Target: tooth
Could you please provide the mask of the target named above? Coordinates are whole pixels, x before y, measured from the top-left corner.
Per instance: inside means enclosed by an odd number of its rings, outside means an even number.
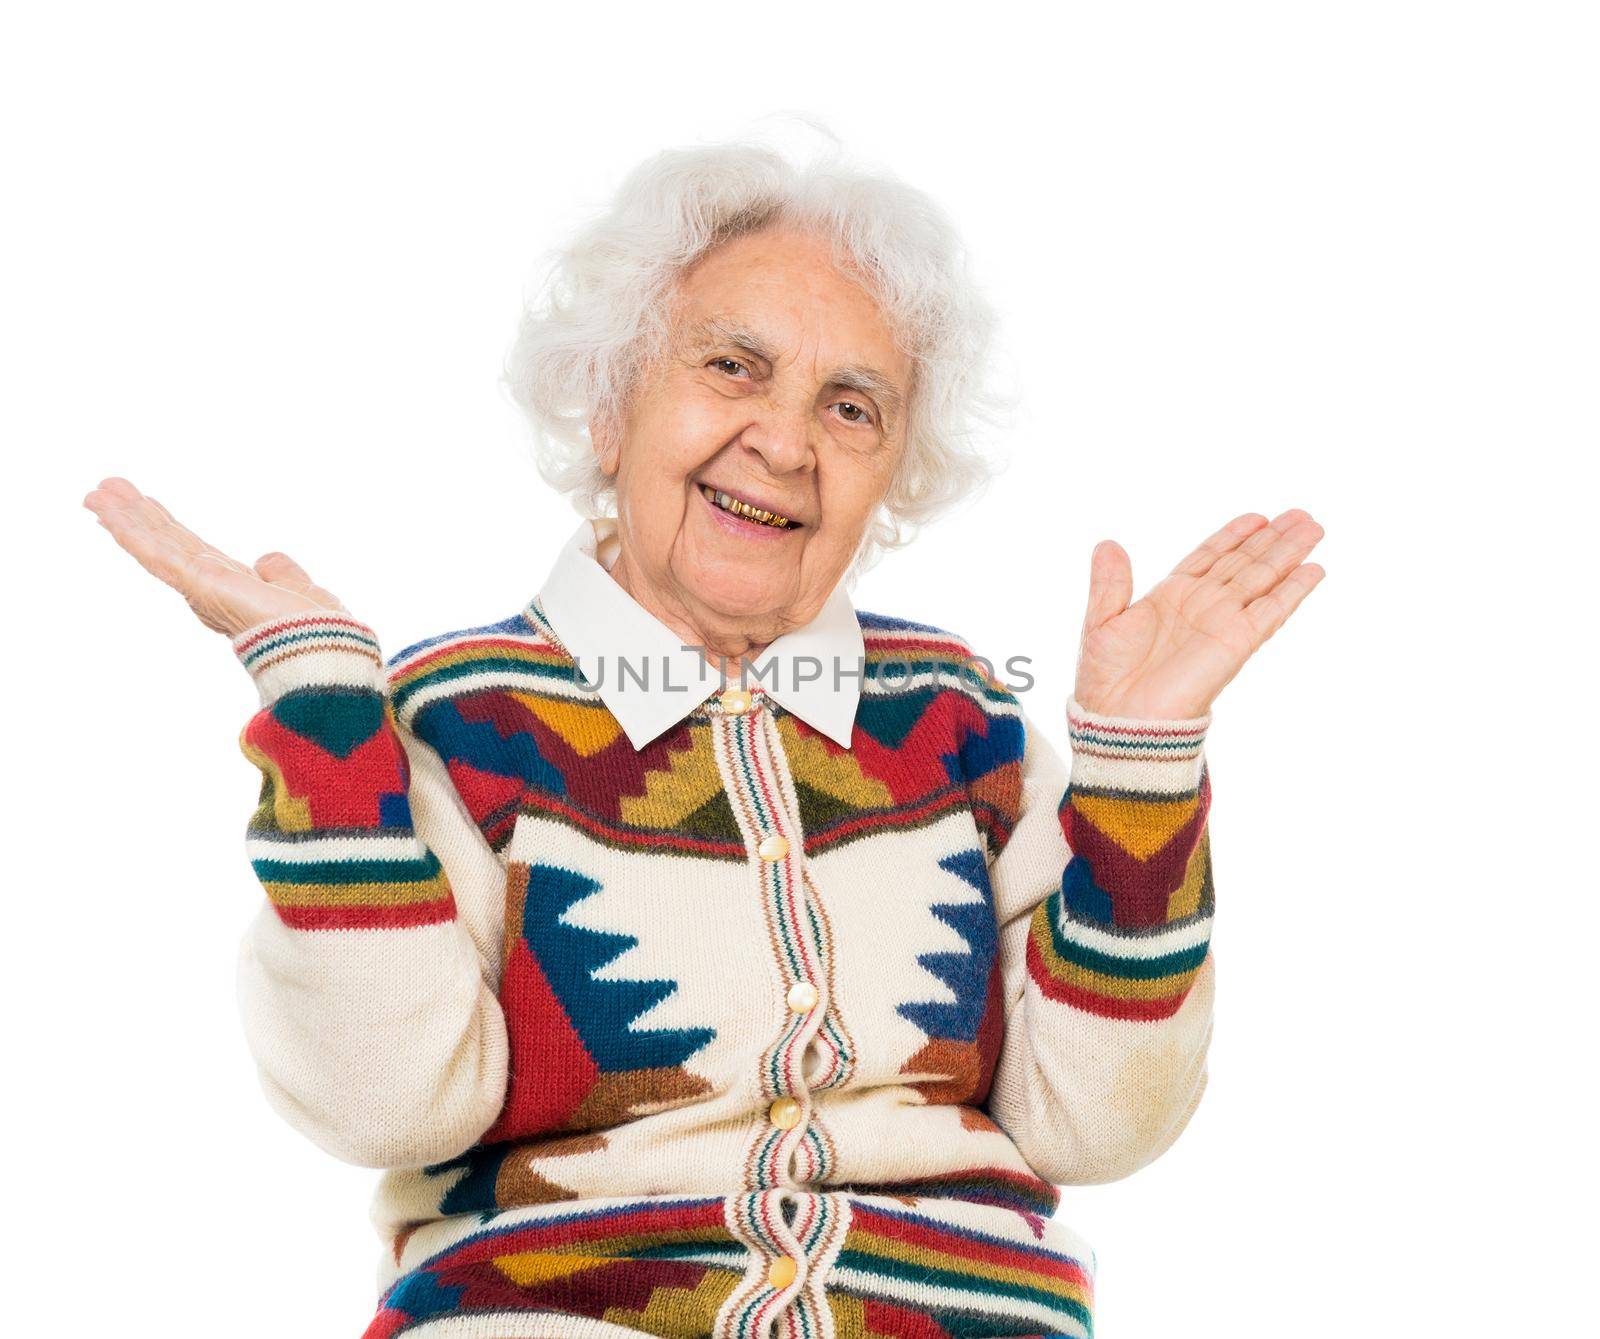
[[[794,524],[791,519],[779,513],[751,505],[706,485],[701,485],[702,490],[708,498],[721,508],[759,523],[780,528],[788,528]]]

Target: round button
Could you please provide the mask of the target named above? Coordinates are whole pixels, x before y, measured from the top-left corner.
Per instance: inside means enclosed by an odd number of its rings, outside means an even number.
[[[799,1124],[802,1112],[801,1102],[790,1096],[782,1096],[773,1101],[769,1108],[769,1120],[776,1128],[789,1129]]]
[[[728,689],[721,694],[720,699],[721,706],[724,712],[734,715],[741,715],[747,712],[752,704],[752,695],[748,690],[740,689]]]
[[[806,980],[798,980],[790,987],[787,993],[788,1007],[797,1014],[805,1014],[815,1008],[819,999],[819,992],[814,984]]]
[[[775,862],[783,859],[788,852],[789,846],[786,838],[780,834],[772,834],[762,839],[757,848],[758,854],[763,861]]]
[[[768,1274],[769,1284],[776,1289],[785,1289],[793,1283],[798,1273],[798,1268],[795,1260],[789,1257],[777,1257],[770,1264]]]

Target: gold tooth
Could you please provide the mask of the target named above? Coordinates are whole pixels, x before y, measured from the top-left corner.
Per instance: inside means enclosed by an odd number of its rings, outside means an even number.
[[[710,489],[713,501],[719,501],[727,509],[761,523],[775,526],[779,528],[788,528],[792,523],[790,519],[777,513],[753,507],[718,490]]]

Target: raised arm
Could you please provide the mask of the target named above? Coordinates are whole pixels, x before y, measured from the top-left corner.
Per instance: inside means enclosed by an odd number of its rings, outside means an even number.
[[[260,801],[248,824],[248,852],[267,895],[238,949],[238,998],[246,1035],[268,1099],[287,1120],[336,1157],[359,1165],[402,1168],[443,1160],[467,1150],[492,1122],[504,1097],[508,1069],[506,1029],[495,991],[506,870],[462,804],[437,753],[398,727],[377,637],[287,555],[272,551],[249,567],[202,539],[124,477],[111,476],[84,497],[84,504],[142,567],[179,593],[203,625],[227,636],[258,687],[261,705],[239,736],[239,747],[262,774]]]
[[[1320,565],[1303,561],[1324,533],[1305,511],[1291,508],[1274,519],[1248,512],[1214,532],[1136,603],[1129,555],[1112,540],[1095,546],[1069,725],[1071,776],[1034,726],[1025,723],[1023,778],[1015,823],[991,859],[1009,1012],[1006,1037],[991,1096],[991,1108],[1041,1174],[1060,1183],[1112,1180],[1152,1160],[1178,1136],[1197,1106],[1205,1084],[1214,987],[1210,940],[1213,894],[1208,825],[1211,791],[1203,750],[1213,700],[1324,577]]]
[[[1154,1159],[1176,1139],[1196,1109],[1206,1082],[1215,972],[1209,947],[1214,902],[1208,826],[1210,786],[1202,749],[1209,717],[1178,721],[1098,717],[1073,704],[1067,709],[1072,753],[1070,777],[1054,747],[1026,717],[1022,789],[1017,820],[989,869],[998,915],[1007,1030],[990,1097],[990,1110],[1039,1174],[1061,1185],[1101,1182],[1123,1177]]]
[[[246,827],[249,857],[267,898],[238,947],[238,998],[245,1034],[268,1100],[285,1119],[337,1158],[366,1167],[417,1166],[446,1159],[469,1149],[492,1123],[505,1097],[508,1055],[505,1022],[496,997],[498,945],[485,917],[463,918],[457,903],[487,908],[504,897],[505,867],[462,805],[436,752],[398,726],[376,637],[368,626],[346,615],[288,615],[256,625],[233,638],[233,648],[259,688],[261,705],[239,735],[240,750],[262,773],[260,800]]]

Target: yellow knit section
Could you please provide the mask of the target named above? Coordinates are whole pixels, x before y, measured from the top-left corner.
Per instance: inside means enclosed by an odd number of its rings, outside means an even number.
[[[709,737],[705,731],[695,731],[696,747],[669,755],[669,767],[650,771],[645,778],[645,793],[641,796],[622,796],[618,810],[624,822],[639,826],[660,828],[676,826],[723,790],[721,776],[709,747]]]
[[[320,907],[355,906],[397,906],[440,901],[452,893],[447,879],[442,871],[430,879],[408,882],[360,882],[339,884],[289,883],[261,880],[268,897],[277,906]]]
[[[671,1339],[696,1339],[710,1333],[717,1313],[741,1280],[741,1274],[735,1270],[710,1268],[693,1289],[665,1286],[655,1288],[647,1305],[642,1309],[607,1307],[603,1318],[608,1322],[639,1331],[643,1334]]]
[[[872,1334],[867,1327],[864,1303],[861,1299],[830,1289],[825,1295],[833,1319],[835,1339],[872,1339]]]
[[[1166,801],[1073,794],[1072,807],[1103,833],[1136,858],[1145,859],[1162,849],[1181,828],[1193,818],[1198,804],[1197,795],[1174,801]]]
[[[621,727],[611,713],[598,704],[579,703],[527,693],[513,692],[508,695],[523,705],[556,733],[581,757],[590,757],[612,744],[621,732]]]
[[[1199,911],[1204,886],[1209,869],[1209,828],[1203,830],[1189,861],[1182,884],[1169,897],[1167,916],[1168,921],[1178,920],[1195,914]]]
[[[861,808],[879,808],[891,806],[894,798],[886,784],[863,774],[853,753],[834,749],[819,735],[802,736],[791,715],[785,714],[776,718],[776,724],[792,775],[813,789]]]
[[[509,1279],[521,1286],[527,1287],[545,1283],[591,1269],[616,1263],[610,1257],[534,1251],[495,1257],[493,1262],[496,1268]]]

